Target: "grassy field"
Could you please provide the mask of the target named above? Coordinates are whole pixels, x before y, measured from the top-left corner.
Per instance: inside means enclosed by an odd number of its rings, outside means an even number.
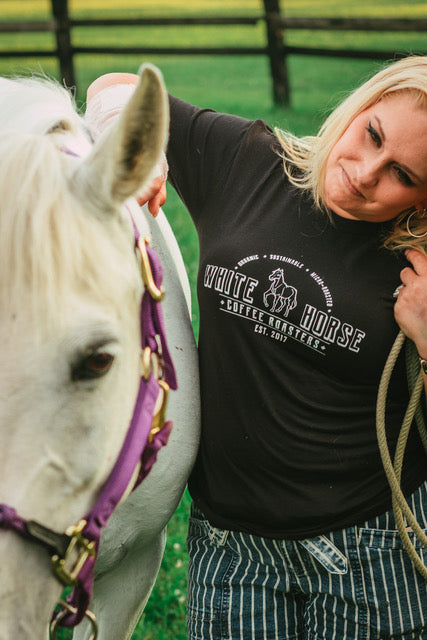
[[[296,56],[288,57],[288,67],[292,99],[290,108],[276,108],[272,102],[268,61],[261,56],[157,56],[146,58],[162,69],[168,89],[183,99],[250,118],[261,117],[271,125],[289,129],[298,134],[314,133],[325,116],[340,98],[380,66],[379,62]],[[190,498],[186,494],[169,527],[167,550],[157,584],[132,640],[182,640],[186,639],[185,623],[186,569],[185,532]],[[256,27],[220,27],[84,28],[76,29],[73,38],[75,44],[147,45],[166,44],[173,46],[199,44],[209,46],[233,44],[244,46],[263,45],[265,41],[264,28],[260,25]],[[76,17],[219,15],[261,15],[262,3],[256,0],[121,0],[69,0],[70,12]],[[369,0],[347,1],[339,0],[286,0],[283,4],[287,16],[427,17],[427,2],[416,0],[409,2],[377,0],[376,4]],[[287,34],[287,43],[294,45],[327,46],[394,50],[408,53],[425,51],[425,34],[379,34],[315,32],[311,34],[299,31]],[[143,60],[130,55],[100,56],[76,56],[77,88],[77,102],[83,107],[87,85],[100,74],[115,70],[136,71]],[[196,237],[187,213],[171,189],[165,208],[182,249],[193,290],[198,258]],[[33,19],[47,19],[51,3],[46,0],[0,0],[0,21],[18,19],[22,16]],[[56,77],[58,73],[56,62],[47,58],[0,59],[0,74],[43,72]],[[53,48],[53,38],[47,34],[0,34],[0,50],[15,48]],[[193,321],[196,334],[198,321],[197,306],[193,295],[194,312]]]

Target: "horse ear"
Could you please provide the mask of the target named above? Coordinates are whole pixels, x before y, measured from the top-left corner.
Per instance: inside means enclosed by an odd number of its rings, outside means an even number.
[[[139,82],[116,122],[107,130],[95,144],[91,152],[82,164],[79,171],[83,169],[89,196],[99,205],[102,201],[106,204],[121,205],[130,197],[135,195],[147,181],[158,160],[167,140],[169,117],[167,93],[159,70],[150,65],[145,65],[141,68]]]

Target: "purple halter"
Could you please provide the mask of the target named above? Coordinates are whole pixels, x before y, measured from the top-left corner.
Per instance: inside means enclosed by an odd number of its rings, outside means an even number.
[[[162,297],[161,285],[163,274],[159,258],[142,237],[133,221],[135,237],[135,248],[141,253],[141,273],[145,286],[140,309],[141,325],[142,375],[132,419],[118,458],[93,508],[78,524],[61,534],[53,531],[34,521],[28,521],[18,515],[14,508],[0,504],[0,528],[13,530],[25,538],[37,542],[53,553],[52,561],[55,574],[62,584],[75,586],[62,610],[54,614],[54,626],[74,627],[87,615],[92,619],[87,610],[92,596],[94,567],[98,551],[101,532],[130,483],[140,461],[141,465],[134,488],[147,476],[155,461],[160,448],[167,443],[172,426],[171,422],[164,422],[165,402],[169,388],[177,389],[176,375],[166,341],[160,301]],[[161,410],[154,416],[155,406],[160,392],[165,395]]]

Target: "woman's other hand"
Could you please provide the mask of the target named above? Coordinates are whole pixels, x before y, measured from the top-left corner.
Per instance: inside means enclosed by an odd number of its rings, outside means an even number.
[[[406,252],[406,256],[412,267],[405,267],[401,272],[401,277],[402,285],[399,291],[394,311],[396,320],[402,330],[415,344],[420,356],[427,359],[427,256],[420,252],[414,249],[410,249]]]

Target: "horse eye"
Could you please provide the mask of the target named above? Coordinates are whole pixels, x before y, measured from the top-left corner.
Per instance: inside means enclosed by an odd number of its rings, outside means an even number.
[[[99,378],[107,374],[113,363],[114,357],[111,353],[105,352],[93,352],[82,359],[72,370],[72,378],[74,381],[79,380],[87,380]]]
[[[49,129],[47,133],[50,134],[60,132],[64,132],[69,131],[71,130],[71,126],[68,122],[64,120],[61,120],[56,123]]]

